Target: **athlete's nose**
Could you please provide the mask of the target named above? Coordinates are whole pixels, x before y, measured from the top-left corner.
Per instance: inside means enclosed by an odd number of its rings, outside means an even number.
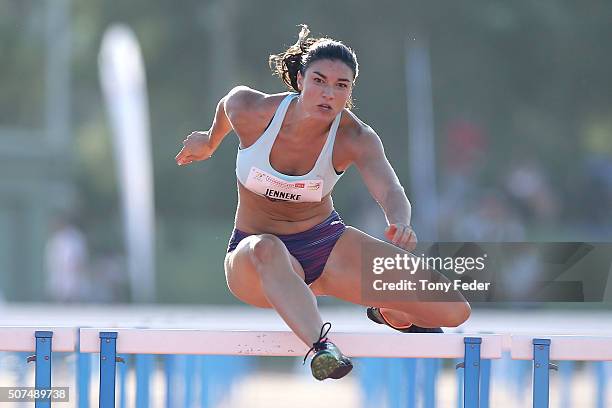
[[[324,88],[323,86],[323,91],[322,93],[324,98],[329,99],[331,99],[330,100],[334,98],[334,92],[331,86],[325,86]]]

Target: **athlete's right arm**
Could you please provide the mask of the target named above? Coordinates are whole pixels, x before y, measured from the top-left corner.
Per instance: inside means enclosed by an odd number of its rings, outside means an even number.
[[[248,113],[250,108],[256,104],[265,95],[245,86],[237,86],[221,99],[217,105],[216,111],[211,128],[207,131],[200,131],[192,132],[183,142],[183,147],[176,157],[177,164],[182,165],[210,158],[225,137],[231,130],[248,123]]]

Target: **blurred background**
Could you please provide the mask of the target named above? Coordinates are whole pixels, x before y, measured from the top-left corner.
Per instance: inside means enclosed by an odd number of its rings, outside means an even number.
[[[155,327],[287,329],[273,311],[242,307],[226,288],[223,263],[237,200],[235,172],[236,136],[229,135],[211,160],[179,168],[173,160],[188,133],[209,129],[217,102],[234,86],[242,84],[270,93],[286,91],[279,79],[271,75],[267,56],[284,50],[296,41],[300,23],[308,23],[313,36],[327,36],[343,41],[356,51],[361,69],[354,92],[355,114],[376,130],[413,206],[413,224],[421,241],[542,242],[610,242],[612,237],[612,57],[612,2],[588,0],[579,2],[474,0],[469,2],[366,1],[188,0],[178,1],[0,0],[0,324]],[[282,406],[323,406],[334,399],[334,407],[382,406],[378,389],[387,389],[387,406],[399,406],[399,396],[409,393],[400,374],[408,360],[358,361],[355,374],[340,382],[320,384],[310,377],[309,369],[293,358],[259,358],[258,374],[226,393],[226,384],[210,397],[231,396],[224,406],[271,406],[272,399]],[[475,305],[472,318],[457,330],[573,334],[610,334],[610,302],[538,304],[544,310],[525,312],[524,305]],[[553,407],[594,406],[594,401],[612,401],[612,392],[605,382],[611,367],[579,363],[572,381],[571,367],[551,383]],[[355,169],[349,170],[334,190],[335,206],[345,221],[381,239],[386,223],[381,210],[368,193]],[[507,358],[492,365],[492,406],[528,406],[530,362],[510,362]],[[388,330],[368,322],[362,309],[321,297],[322,313],[335,323],[334,330]],[[454,406],[460,398],[461,371],[447,361],[437,381],[439,406]],[[0,365],[11,371],[0,374],[2,384],[32,384],[33,369],[20,354],[0,353]],[[207,355],[194,362],[170,356],[165,369],[177,365],[187,402],[195,367],[235,366]],[[96,374],[95,356],[70,355],[53,367],[67,367],[61,381],[74,381],[74,366]],[[419,391],[419,401],[435,400],[433,381],[413,380]],[[97,390],[96,380],[72,383],[81,406],[86,406],[88,385]],[[130,356],[119,377],[125,379],[137,371]],[[212,376],[201,376],[224,384],[234,375],[227,372]],[[572,315],[560,308],[588,309]],[[170,401],[166,406],[188,406]]]
[[[355,113],[381,135],[388,157],[412,201],[414,226],[421,239],[448,241],[610,241],[612,231],[612,55],[607,39],[612,38],[612,3],[597,1],[567,2],[518,0],[513,2],[475,0],[470,2],[312,1],[291,4],[279,1],[142,1],[120,2],[52,0],[1,0],[0,13],[0,291],[5,301],[134,302],[221,304],[238,303],[226,288],[222,264],[236,206],[235,156],[238,139],[230,134],[211,161],[179,168],[173,160],[188,132],[209,129],[217,101],[236,85],[243,84],[270,93],[285,91],[279,79],[271,75],[266,59],[297,41],[298,23],[309,24],[313,36],[325,35],[343,41],[357,52],[361,70],[354,93]],[[103,33],[119,22],[142,53],[145,91],[142,125],[134,124],[122,135],[112,123],[112,98],[105,97],[101,79]],[[151,213],[150,240],[154,259],[144,268],[152,272],[151,291],[137,294],[128,276],[136,255],[146,256],[146,249],[129,247],[138,230],[125,227],[142,203],[134,200],[130,211],[123,174],[125,163],[143,162],[141,184],[150,179]],[[355,169],[350,169],[334,191],[335,206],[346,222],[380,238],[386,225],[382,211],[370,197]],[[120,154],[120,137],[132,138],[134,131],[145,136]],[[132,52],[117,59],[119,67],[132,65]]]

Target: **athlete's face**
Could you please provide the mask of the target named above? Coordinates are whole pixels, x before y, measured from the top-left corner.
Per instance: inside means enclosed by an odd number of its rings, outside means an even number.
[[[298,86],[301,92],[301,101],[309,112],[328,117],[335,117],[338,113],[344,109],[351,95],[353,83],[353,73],[350,67],[343,62],[336,60],[326,59],[324,60],[318,60],[310,64],[303,77],[298,71]]]

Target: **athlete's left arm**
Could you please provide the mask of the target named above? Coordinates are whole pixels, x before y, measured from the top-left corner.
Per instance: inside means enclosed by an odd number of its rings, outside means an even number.
[[[411,204],[394,170],[386,157],[380,137],[368,125],[363,125],[359,131],[359,135],[355,140],[355,144],[353,162],[359,171],[364,182],[373,198],[378,202],[385,214],[388,226],[385,232],[386,237],[394,244],[408,250],[413,250],[416,244],[416,237],[410,225],[411,221]]]

